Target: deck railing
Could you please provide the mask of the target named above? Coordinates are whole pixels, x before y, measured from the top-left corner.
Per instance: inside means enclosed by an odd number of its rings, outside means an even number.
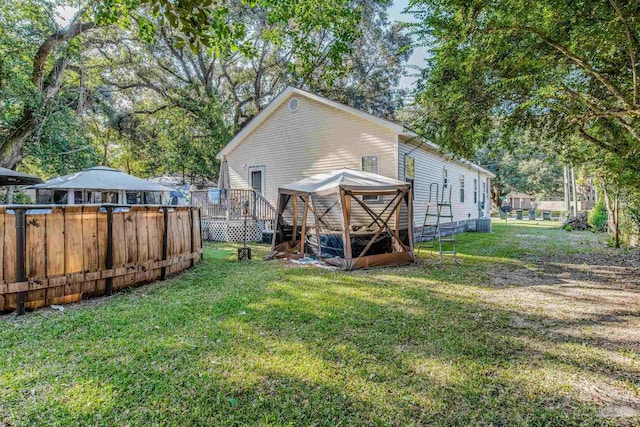
[[[217,194],[214,201],[210,200],[208,190],[199,190],[191,191],[191,205],[199,207],[203,219],[214,219],[237,220],[244,219],[244,209],[246,204],[248,211],[247,218],[264,221],[271,221],[275,220],[275,208],[260,194],[252,189],[220,189],[219,198]]]

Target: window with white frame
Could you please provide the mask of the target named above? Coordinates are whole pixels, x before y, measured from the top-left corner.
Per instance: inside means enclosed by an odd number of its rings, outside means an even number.
[[[477,196],[478,188],[478,184],[477,179],[474,179],[473,198],[474,205],[475,203],[476,205],[478,200]]]
[[[464,203],[465,199],[465,178],[463,174],[461,174],[459,179],[460,187],[460,202],[463,203]]]
[[[379,157],[376,155],[365,155],[361,157],[361,171],[366,172],[377,174],[379,174]],[[379,200],[379,196],[363,196],[363,200],[368,201],[375,201]]]
[[[486,183],[484,180],[482,183],[482,207],[484,210],[486,198]]]

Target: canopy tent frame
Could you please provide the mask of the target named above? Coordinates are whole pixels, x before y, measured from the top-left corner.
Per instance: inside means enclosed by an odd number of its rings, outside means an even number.
[[[318,192],[302,190],[289,187],[280,188],[277,206],[276,232],[272,244],[272,253],[266,259],[281,258],[298,259],[303,258],[310,252],[321,260],[348,270],[379,265],[399,265],[414,262],[412,218],[412,189],[410,183],[379,177],[392,182],[381,188],[376,186],[375,182],[368,187],[364,183],[352,188],[348,185],[339,185],[335,193],[325,189]],[[328,233],[330,229],[330,234],[339,235],[342,241],[342,257],[337,256],[330,258],[323,255],[322,237]],[[380,209],[370,206],[362,196],[386,196],[392,198]],[[336,209],[340,209],[341,230],[333,229],[324,218]],[[383,253],[370,253],[383,232],[390,250]],[[359,244],[365,246],[354,252],[352,240],[352,226],[370,233],[358,233]],[[352,215],[355,205],[362,209],[359,220],[363,225],[352,224]],[[316,244],[307,245],[307,234],[315,229]],[[401,218],[405,219],[406,236],[401,237]],[[324,206],[318,201],[327,197],[336,197],[335,201],[331,200]],[[285,210],[292,216],[289,224],[284,220]],[[309,213],[313,214],[313,220],[309,223]],[[291,229],[290,235],[285,229],[288,225]],[[363,223],[363,216],[369,219]]]

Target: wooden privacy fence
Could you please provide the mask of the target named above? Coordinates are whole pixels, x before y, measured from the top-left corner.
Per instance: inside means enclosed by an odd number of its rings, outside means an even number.
[[[124,288],[164,278],[192,266],[201,259],[202,251],[200,212],[197,207],[86,205],[66,206],[0,206],[0,258],[2,265],[0,272],[0,313],[15,310],[22,314],[26,309],[36,309],[44,306],[74,302],[86,297],[105,295]]]

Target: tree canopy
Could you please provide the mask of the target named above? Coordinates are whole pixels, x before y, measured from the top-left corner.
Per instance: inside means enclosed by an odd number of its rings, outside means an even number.
[[[414,125],[421,133],[461,154],[472,156],[477,149],[498,144],[511,153],[517,153],[522,142],[517,136],[525,132],[549,158],[559,158],[570,165],[580,165],[599,177],[601,189],[617,193],[630,210],[639,205],[640,176],[640,78],[638,72],[640,49],[640,2],[619,0],[598,1],[504,0],[412,0],[410,9],[419,22],[413,26],[416,37],[432,46],[431,55],[423,72],[416,100],[423,112]]]
[[[99,2],[33,1],[8,0],[0,6],[3,26],[0,36],[0,86],[2,106],[0,116],[0,165],[13,168],[20,161],[29,171],[51,175],[97,163],[113,165],[141,175],[182,172],[187,178],[217,176],[216,152],[288,83],[326,94],[352,105],[366,107],[380,115],[392,116],[402,101],[396,87],[409,53],[408,38],[399,26],[390,24],[386,16],[388,1],[362,0],[279,1],[265,0],[231,2],[107,0]],[[64,6],[77,8],[76,16],[64,23],[57,15]]]
[[[578,136],[596,149],[611,153],[637,170],[640,141],[637,129],[640,110],[637,68],[640,5],[636,2],[613,0],[607,2],[541,1],[498,1],[416,0],[412,10],[422,21],[415,32],[433,43],[433,56],[425,70],[418,100],[423,105],[432,107],[423,128],[436,139],[462,152],[470,152],[493,136],[498,129],[505,142],[510,134],[523,128],[537,132],[541,141],[564,144],[570,149],[571,136]]]

